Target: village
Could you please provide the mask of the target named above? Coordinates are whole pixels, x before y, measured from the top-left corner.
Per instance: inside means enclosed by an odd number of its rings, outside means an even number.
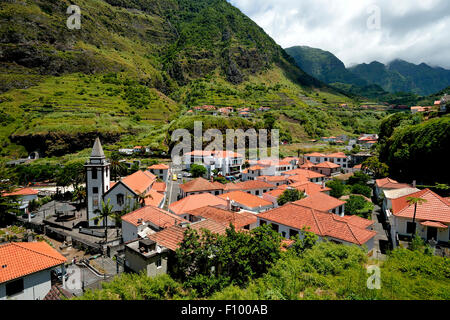
[[[16,200],[20,214],[11,213],[11,226],[0,230],[0,241],[8,243],[0,246],[0,260],[3,264],[0,280],[0,299],[57,299],[79,296],[87,289],[101,288],[101,284],[124,272],[143,272],[151,277],[167,273],[188,228],[224,235],[231,224],[237,230],[251,230],[267,224],[282,237],[282,251],[292,246],[296,237],[303,238],[305,230],[316,234],[319,240],[361,247],[369,257],[383,261],[387,252],[398,247],[407,247],[415,233],[433,248],[435,255],[449,256],[450,201],[427,188],[418,189],[415,180],[398,182],[388,177],[380,178],[375,177],[367,160],[373,159],[371,149],[378,139],[377,134],[363,134],[352,141],[346,137],[322,137],[322,143],[349,143],[344,152],[323,153],[314,152],[274,159],[245,160],[244,156],[234,151],[213,151],[195,150],[183,155],[182,165],[177,166],[170,162],[154,164],[145,168],[138,163],[136,172],[123,176],[112,175],[111,160],[106,157],[100,139],[96,138],[84,167],[85,203],[78,203],[57,197],[54,191],[45,186],[24,186],[1,196]],[[140,154],[145,147],[137,146],[131,149],[118,151],[124,155]],[[49,199],[36,208],[35,202],[44,198]],[[361,152],[349,154],[356,144]],[[130,167],[134,163],[121,159]],[[340,188],[348,190],[345,195]],[[30,264],[32,258],[37,262]],[[421,199],[414,202],[409,199]]]

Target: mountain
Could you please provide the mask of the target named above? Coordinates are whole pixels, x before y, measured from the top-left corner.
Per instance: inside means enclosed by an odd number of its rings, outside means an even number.
[[[1,147],[0,155],[19,156],[37,149],[48,155],[62,155],[76,151],[91,143],[92,138],[98,135],[107,143],[117,143],[123,147],[138,141],[159,149],[167,147],[166,124],[180,116],[182,111],[196,104],[239,105],[306,105],[302,100],[344,101],[348,99],[300,69],[289,55],[255,23],[225,0],[78,0],[77,4],[81,10],[81,29],[69,29],[65,23],[68,18],[67,9],[72,3],[68,0],[9,0],[0,2],[0,101],[2,126],[0,130]]]
[[[370,83],[376,84],[380,86],[385,90],[389,92],[410,92],[425,96],[436,92],[450,85],[450,71],[439,67],[431,67],[424,63],[418,65],[397,59],[385,65],[379,62],[375,61],[369,64],[362,64],[351,67],[349,71]]]
[[[347,92],[372,98],[374,92],[380,89],[373,86],[376,85],[387,92],[394,93],[403,92],[426,96],[436,92],[450,85],[450,70],[438,67],[432,67],[424,63],[418,65],[397,59],[386,65],[377,61],[374,61],[368,64],[365,63],[346,68],[343,62],[330,52],[315,48],[304,46],[297,46],[284,49],[291,55],[299,67],[309,74],[326,83],[340,89],[347,90]]]
[[[328,84],[335,83],[344,83],[359,86],[364,86],[368,84],[367,82],[347,70],[343,62],[330,52],[319,49],[306,46],[293,46],[295,47],[286,48],[285,50],[289,55],[293,57],[298,66],[307,73]]]

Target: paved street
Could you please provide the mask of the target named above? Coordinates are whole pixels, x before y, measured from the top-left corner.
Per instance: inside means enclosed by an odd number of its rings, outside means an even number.
[[[372,213],[372,219],[374,222],[373,228],[377,233],[374,240],[374,247],[375,249],[373,257],[384,261],[386,252],[390,249],[391,244],[388,235],[387,224],[381,212],[381,208],[377,205],[374,205],[374,209]]]

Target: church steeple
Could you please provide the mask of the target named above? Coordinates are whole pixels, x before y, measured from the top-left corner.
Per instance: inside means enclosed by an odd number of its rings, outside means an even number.
[[[94,145],[92,149],[91,156],[91,158],[105,158],[105,157],[101,143],[99,138],[97,137],[95,140]]]

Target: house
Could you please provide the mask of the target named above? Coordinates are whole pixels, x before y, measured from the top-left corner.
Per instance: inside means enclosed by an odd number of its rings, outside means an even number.
[[[295,169],[293,170],[287,171],[281,174],[288,176],[288,179],[293,182],[306,182],[308,181],[316,183],[321,184],[325,181],[325,175],[322,174],[311,170],[299,169]]]
[[[423,106],[413,106],[415,107],[411,107],[411,110],[410,108],[412,114],[418,113],[422,113],[432,111],[433,107],[429,106],[421,107]]]
[[[405,188],[395,189],[390,190],[386,190],[383,192],[384,196],[382,208],[382,212],[386,213],[386,217],[388,216],[387,211],[392,209],[392,201],[395,199],[415,193],[421,190],[418,190],[420,189],[409,187]]]
[[[189,219],[189,215],[185,213],[191,210],[205,206],[211,206],[218,207],[223,209],[227,209],[228,207],[227,201],[217,196],[213,195],[209,193],[199,193],[201,194],[196,194],[185,197],[178,201],[171,203],[168,208],[170,212],[175,214],[184,219]]]
[[[190,152],[183,155],[183,162],[186,170],[190,170],[190,166],[194,163],[202,165],[206,168],[208,172],[209,177],[216,168],[218,170],[218,174],[225,176],[233,176],[238,175],[241,173],[244,157],[240,154],[235,152],[229,151],[217,151],[219,150],[209,151],[197,150]]]
[[[127,148],[122,148],[124,149],[119,149],[118,151],[120,154],[131,155],[133,154],[133,149]]]
[[[288,183],[288,177],[283,175],[278,175],[280,176],[260,176],[256,177],[256,180],[263,181],[273,185],[276,187],[283,185]]]
[[[235,211],[241,209],[257,213],[265,211],[273,208],[273,203],[255,195],[243,191],[238,190],[234,191],[230,191],[219,196],[221,198],[227,201],[231,201],[231,210]]]
[[[247,180],[249,181],[245,181],[236,183],[229,183],[225,184],[224,190],[224,194],[225,192],[236,191],[243,191],[253,195],[260,196],[261,196],[266,192],[272,190],[276,188],[273,184],[263,181],[257,180]]]
[[[440,196],[428,189],[425,189],[420,191],[407,195],[392,200],[392,209],[387,211],[388,217],[392,217],[394,233],[403,236],[409,236],[416,231],[421,238],[428,240],[433,239],[438,242],[446,244],[450,241],[449,229],[450,223],[450,202],[446,199]],[[427,201],[417,205],[416,211],[414,205],[408,204],[408,197],[420,198]],[[412,222],[415,210],[415,223]]]
[[[374,238],[377,232],[370,230],[373,223],[372,221],[355,216],[349,216],[343,217],[325,212],[320,211],[293,203],[288,203],[280,207],[261,213],[257,216],[258,220],[258,226],[268,224],[276,231],[280,233],[284,238],[289,239],[297,235],[302,239],[304,237],[303,232],[303,228],[309,228],[309,231],[315,233],[321,241],[325,239],[338,243],[349,245],[365,246],[369,252],[374,249]]]
[[[332,213],[341,216],[345,216],[345,201],[340,200],[326,194],[322,192],[316,192],[316,193],[309,195],[305,198],[294,202],[293,203],[316,210],[324,212]]]
[[[406,188],[410,188],[411,186],[412,185],[397,182],[397,181],[387,177],[388,178],[379,179],[375,180],[375,197],[380,198],[384,197],[384,191],[386,190],[390,190]]]
[[[140,238],[138,237],[144,238],[147,233],[159,231],[170,226],[178,225],[189,222],[174,214],[152,206],[146,206],[122,216],[122,233],[123,241],[126,242]]]
[[[363,134],[358,138],[357,142],[360,146],[364,147],[369,148],[376,143],[377,143],[378,139],[378,135],[376,134]]]
[[[222,194],[224,189],[224,185],[218,182],[211,182],[201,177],[200,177],[180,185],[180,192],[181,198],[183,198],[191,195],[205,193],[209,193],[214,195],[218,195]]]
[[[169,249],[163,246],[158,245],[156,241],[146,238],[127,242],[124,247],[125,263],[125,271],[132,271],[138,273],[144,271],[148,277],[155,277],[156,275],[167,274]]]
[[[191,221],[199,221],[203,219],[207,219],[226,225],[232,224],[237,229],[243,229],[250,230],[256,227],[257,223],[256,215],[250,212],[244,211],[234,211],[226,210],[215,207],[207,206],[199,208],[187,212],[190,216]]]
[[[251,160],[248,162],[252,165],[244,172],[242,172],[242,181],[253,180],[260,176],[278,176],[282,173],[293,169],[297,167],[298,160],[295,160],[295,158],[286,158],[282,160],[274,159]]]
[[[169,166],[165,164],[155,164],[153,165],[148,167],[148,170],[157,177],[157,178],[162,180],[163,181],[167,181],[169,176]]]
[[[337,138],[333,136],[329,137],[322,137],[321,140],[325,142],[336,142]]]
[[[27,187],[25,188],[21,188],[9,193],[3,193],[2,196],[5,197],[15,197],[17,200],[18,205],[19,203],[19,209],[21,213],[26,214],[24,213],[29,213],[29,203],[33,201],[38,199],[38,191],[34,189]]]
[[[44,241],[40,242],[14,242],[0,245],[0,300],[43,300],[50,291],[52,286],[51,281],[51,270],[58,268],[64,268],[66,262],[66,258]],[[63,279],[63,285],[65,280]]]
[[[326,154],[315,152],[313,153],[305,154],[305,163],[320,164],[318,163],[329,162],[334,163],[345,169],[348,168],[348,163],[350,162],[350,158],[343,153],[344,152],[338,152],[334,153]],[[307,169],[313,167],[309,165],[307,166],[301,168],[303,168]]]
[[[312,170],[328,177],[335,175],[340,173],[340,165],[327,161],[321,163],[313,165],[314,166],[310,169]]]
[[[276,189],[263,194],[263,199],[264,199],[273,203],[276,208],[278,205],[278,199],[283,193],[287,189],[296,189],[300,191],[304,192],[305,195],[309,196],[319,192],[322,192],[326,194],[332,189],[324,187],[312,182],[306,181],[301,182],[297,182],[287,185],[281,185]]]

